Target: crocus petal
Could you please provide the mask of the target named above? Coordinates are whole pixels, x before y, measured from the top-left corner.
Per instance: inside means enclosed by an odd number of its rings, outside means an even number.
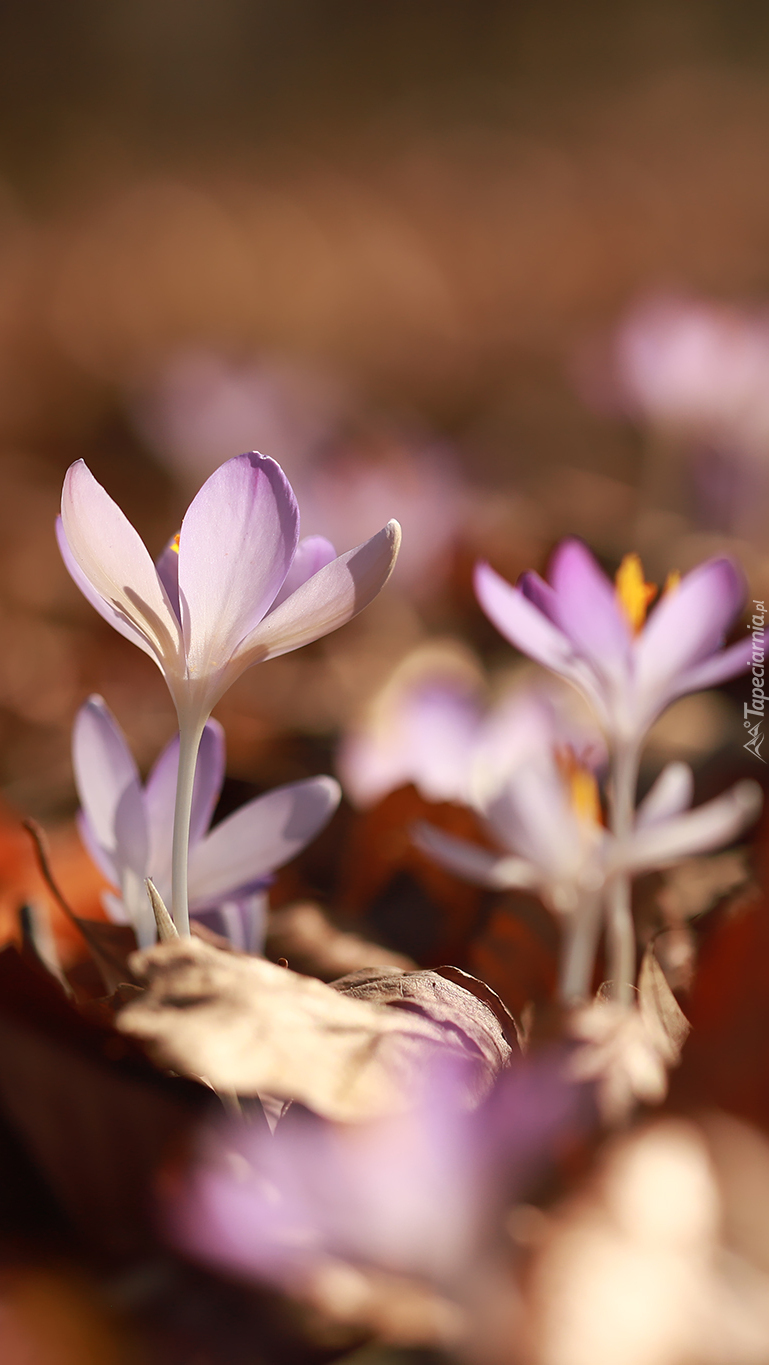
[[[242,643],[233,657],[230,680],[252,664],[273,658],[309,643],[342,626],[373,600],[389,577],[396,559],[401,537],[398,521],[391,521],[382,530],[361,545],[334,560],[310,578],[263,620]]]
[[[73,763],[78,794],[91,832],[96,842],[109,856],[118,872],[127,865],[143,873],[147,854],[147,826],[138,771],[120,728],[101,697],[94,695],[79,710],[73,730]]]
[[[183,519],[179,542],[179,597],[189,677],[201,678],[222,668],[238,645],[261,620],[284,581],[297,546],[299,515],[293,492],[279,465],[268,457],[253,453],[230,459],[211,475],[194,499]]]
[[[676,681],[675,695],[709,689],[747,670],[753,662],[753,636],[748,636],[727,649],[720,651],[684,673]]]
[[[622,841],[617,847],[613,860],[615,868],[635,872],[663,867],[684,858],[728,843],[746,828],[758,815],[762,802],[761,788],[755,781],[741,781],[721,796],[693,810],[680,815],[664,823],[656,824],[634,832],[627,841]]]
[[[637,643],[637,683],[640,693],[658,694],[680,675],[709,659],[721,643],[724,634],[739,610],[745,596],[745,586],[742,574],[733,561],[724,558],[710,560],[685,576],[678,587],[664,596],[652,613]]]
[[[519,590],[544,615],[554,624],[558,627],[558,601],[553,588],[534,571],[528,571],[521,576],[518,585]]]
[[[213,907],[199,910],[194,915],[195,920],[228,940],[236,950],[256,955],[263,951],[267,916],[268,900],[266,891],[260,890],[234,900],[226,900]]]
[[[552,560],[551,579],[558,606],[558,625],[573,643],[577,651],[590,662],[600,676],[619,678],[628,667],[631,639],[630,627],[618,603],[615,588],[586,547],[578,540],[566,540],[556,550]]]
[[[113,854],[100,843],[84,811],[80,810],[75,817],[79,836],[87,853],[104,877],[116,887],[120,885],[120,874],[115,865]]]
[[[563,632],[557,627],[520,591],[509,584],[486,563],[480,563],[475,567],[474,582],[476,595],[483,610],[500,632],[516,647],[543,665],[560,673],[566,672],[570,677],[573,651]]]
[[[490,802],[486,813],[495,831],[508,847],[539,868],[549,881],[554,882],[576,875],[581,866],[585,853],[586,838],[581,831],[580,823],[568,800],[563,780],[554,762],[543,759],[514,773],[504,788]]]
[[[191,902],[200,907],[223,898],[231,899],[238,890],[253,885],[295,856],[322,828],[335,810],[341,796],[341,789],[334,779],[323,776],[286,785],[271,791],[242,807],[219,824],[191,850],[189,874]]]
[[[526,860],[498,854],[460,838],[446,833],[427,823],[421,822],[412,830],[412,839],[417,848],[448,870],[473,883],[495,889],[515,887],[532,888],[538,884],[538,872]]]
[[[299,587],[322,568],[333,561],[337,557],[335,548],[329,540],[322,536],[317,535],[308,537],[300,541],[284,582],[272,604],[270,612],[279,605]]]
[[[162,669],[178,667],[181,653],[181,642],[179,624],[147,550],[135,529],[90,472],[81,459],[68,469],[64,482],[61,513],[64,533],[72,558],[97,594],[143,636]]]
[[[663,769],[637,810],[636,819],[636,828],[641,829],[664,821],[688,808],[691,804],[694,786],[692,770],[687,764],[680,762],[671,762]]]
[[[179,738],[177,734],[163,750],[148,777],[145,789],[145,807],[150,833],[149,873],[162,896],[170,891],[172,842],[179,753]],[[202,733],[195,774],[190,825],[190,847],[200,841],[208,830],[223,783],[225,770],[225,742],[222,727],[215,719],[209,719]]]
[[[156,570],[166,592],[177,619],[181,622],[181,617],[179,601],[179,562],[178,541],[175,535],[169,541],[156,562]]]
[[[73,556],[66,537],[60,515],[56,520],[55,528],[59,549],[65,566],[76,585],[84,596],[94,608],[112,627],[151,657],[153,661],[158,662],[156,652],[142,632],[109,602],[98,593],[80,568]]]

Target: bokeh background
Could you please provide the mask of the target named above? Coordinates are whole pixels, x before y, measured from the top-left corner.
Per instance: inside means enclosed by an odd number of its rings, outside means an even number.
[[[320,644],[245,675],[218,708],[230,745],[224,809],[277,782],[334,769],[340,735],[361,724],[395,667],[431,639],[454,638],[483,665],[492,694],[517,663],[473,602],[470,573],[479,554],[512,579],[526,567],[544,568],[550,548],[566,532],[583,536],[612,571],[627,550],[638,549],[654,582],[723,548],[740,556],[756,598],[769,594],[769,18],[757,0],[386,0],[69,0],[29,0],[0,8],[0,783],[10,860],[0,890],[6,915],[15,914],[23,852],[14,832],[21,812],[48,825],[61,882],[81,905],[96,893],[71,832],[75,798],[68,748],[73,714],[89,691],[105,695],[146,769],[175,727],[169,696],[151,662],[96,618],[60,566],[52,531],[64,469],[81,455],[158,553],[202,479],[224,458],[254,447],[281,460],[298,492],[305,531],[328,534],[342,551],[397,515],[404,525],[404,554],[391,586],[360,619]],[[739,680],[721,693],[680,703],[656,728],[647,767],[679,755],[694,763],[702,796],[760,765],[742,750],[741,706],[748,684]],[[274,896],[332,891],[353,816],[345,807],[328,837]]]

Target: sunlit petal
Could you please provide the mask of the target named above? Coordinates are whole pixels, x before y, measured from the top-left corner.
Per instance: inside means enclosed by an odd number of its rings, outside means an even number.
[[[294,557],[285,580],[270,608],[271,612],[305,582],[322,568],[333,561],[337,556],[336,550],[330,541],[323,536],[315,535],[299,541]]]
[[[118,870],[125,864],[143,872],[147,855],[147,827],[138,770],[115,719],[101,698],[93,695],[78,712],[73,731],[73,762],[79,798],[87,819],[89,832]]]
[[[193,500],[182,522],[179,543],[179,598],[189,677],[202,678],[225,665],[238,645],[259,623],[284,582],[297,546],[299,516],[293,492],[279,465],[269,458],[255,453],[232,458],[213,473]]]
[[[99,596],[143,635],[153,654],[164,670],[178,666],[181,654],[181,640],[178,622],[147,550],[135,529],[90,472],[81,459],[67,470],[62,493],[62,524],[69,550],[77,566]]]
[[[400,527],[396,521],[392,521],[372,538],[328,564],[300,586],[294,593],[264,619],[242,643],[233,657],[233,677],[254,663],[278,656],[315,640],[342,626],[370,603],[390,576],[400,544]]]
[[[190,851],[190,898],[193,905],[202,906],[223,898],[231,898],[238,890],[251,886],[288,861],[308,843],[327,822],[336,808],[341,796],[341,788],[332,778],[323,776],[289,784],[271,791],[242,807],[224,820]]]

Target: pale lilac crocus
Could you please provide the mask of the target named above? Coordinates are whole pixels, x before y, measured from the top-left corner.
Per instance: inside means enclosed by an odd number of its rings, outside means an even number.
[[[484,563],[476,567],[475,586],[482,608],[505,637],[522,651],[576,686],[591,704],[608,737],[612,752],[610,826],[620,838],[631,831],[640,749],[649,727],[670,702],[687,693],[707,689],[745,670],[751,661],[751,636],[724,650],[724,636],[737,618],[745,598],[744,578],[734,561],[720,557],[701,564],[663,594],[646,621],[648,593],[638,558],[627,555],[614,585],[582,542],[568,538],[558,547],[551,562],[550,583],[528,572],[514,588]],[[614,978],[626,995],[635,975],[635,945],[627,879],[616,877],[610,931]]]
[[[492,787],[503,785],[508,773],[525,759],[537,730],[543,706],[549,714],[547,741],[574,751],[596,766],[605,759],[605,747],[598,727],[570,688],[545,676],[515,680],[491,705],[485,704],[483,674],[473,657],[448,641],[422,645],[406,656],[370,706],[367,716],[344,736],[337,757],[337,770],[348,798],[363,808],[411,782],[428,802],[450,801],[472,805]]]
[[[422,1089],[407,1112],[365,1124],[334,1125],[294,1106],[271,1137],[264,1126],[220,1122],[203,1130],[192,1165],[163,1199],[162,1215],[168,1237],[188,1255],[236,1276],[270,1282],[292,1292],[311,1292],[325,1268],[344,1264],[391,1275],[413,1277],[452,1298],[466,1295],[469,1282],[488,1274],[489,1234],[504,1200],[519,1195],[546,1168],[563,1133],[583,1129],[587,1115],[584,1089],[565,1079],[561,1057],[519,1063],[502,1074],[490,1095],[472,1115],[457,1101],[456,1082],[448,1066],[434,1061],[424,1076]]]
[[[223,728],[211,718],[204,727],[197,759],[191,811],[189,885],[191,915],[227,936],[239,950],[255,951],[260,947],[265,907],[264,891],[274,871],[292,859],[325,826],[337,807],[342,792],[331,777],[321,776],[287,784],[248,802],[209,830],[226,771]],[[171,896],[172,838],[179,755],[178,735],[166,746],[142,785],[136,764],[120,727],[101,697],[94,695],[79,709],[73,732],[73,763],[80,804],[79,829],[89,854],[115,890],[104,894],[104,906],[111,919],[133,925],[141,948],[155,942],[156,926],[144,879],[150,877],[164,900]]]
[[[329,542],[318,536],[299,542],[299,513],[292,489],[277,462],[254,452],[227,461],[205,482],[185,514],[180,531],[154,565],[138,533],[81,460],[69,467],[63,487],[59,542],[66,565],[81,591],[106,620],[148,654],[162,671],[177,709],[180,733],[180,755],[175,814],[172,883],[173,916],[181,933],[188,930],[187,856],[195,760],[203,728],[217,700],[247,667],[308,644],[344,624],[374,598],[389,577],[398,551],[401,528],[393,521],[363,544],[337,558]]]
[[[635,814],[632,826],[622,838],[611,833],[602,823],[597,788],[586,770],[558,761],[551,747],[544,745],[511,774],[504,788],[489,801],[485,812],[492,832],[504,852],[497,853],[422,823],[415,834],[417,845],[446,867],[470,881],[496,889],[519,888],[535,891],[560,919],[564,933],[560,995],[568,1003],[584,999],[589,992],[604,895],[615,878],[658,869],[731,841],[756,818],[761,804],[761,790],[756,782],[745,781],[694,810],[689,810],[693,789],[692,771],[682,762],[666,766]]]

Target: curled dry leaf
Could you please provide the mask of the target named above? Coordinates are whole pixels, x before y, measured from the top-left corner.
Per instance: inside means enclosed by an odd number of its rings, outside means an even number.
[[[197,939],[179,939],[133,955],[132,971],[148,988],[119,1015],[118,1028],[144,1041],[158,1062],[180,1072],[205,1076],[217,1089],[247,1095],[265,1093],[299,1101],[325,1117],[343,1121],[369,1118],[407,1105],[423,1076],[426,1063],[439,1057],[463,1063],[468,1103],[478,1102],[511,1054],[493,1013],[462,988],[449,983],[432,1012],[414,1000],[412,1007],[397,1010],[361,997],[361,986],[339,990],[258,958],[227,954]],[[425,974],[394,974],[400,983]],[[395,988],[404,1005],[408,986]]]
[[[407,972],[394,968],[382,971],[364,970],[350,974],[332,983],[335,989],[351,997],[420,1015],[439,1030],[437,1036],[454,1037],[462,1048],[471,1055],[474,1048],[485,1059],[490,1079],[507,1064],[512,1054],[520,1051],[514,1019],[497,995],[481,981],[457,968],[443,967],[434,970],[419,970]]]
[[[285,957],[293,970],[329,982],[360,969],[393,966],[408,970],[417,965],[403,954],[397,953],[354,934],[342,931],[329,920],[318,905],[308,902],[299,902],[271,912],[268,922],[266,940],[266,954],[273,962]]]
[[[650,944],[645,953],[640,973],[637,1004],[625,1006],[601,995],[590,1005],[573,1013],[567,1029],[580,1045],[570,1059],[569,1069],[573,1079],[596,1082],[599,1104],[608,1123],[621,1122],[637,1103],[658,1104],[666,1097],[668,1087],[667,1071],[679,1063],[682,1046],[691,1028],[668,985]]]

